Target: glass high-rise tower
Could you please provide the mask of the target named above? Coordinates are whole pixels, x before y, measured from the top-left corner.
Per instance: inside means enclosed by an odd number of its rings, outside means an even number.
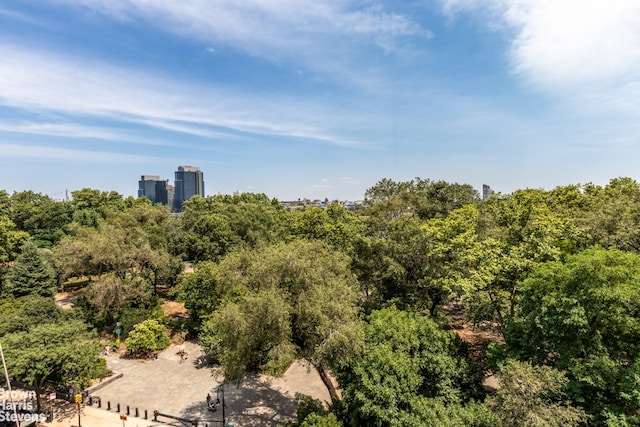
[[[174,212],[182,212],[183,208],[183,202],[189,200],[193,195],[205,196],[203,174],[199,168],[190,166],[179,166],[175,174],[174,205]]]
[[[139,182],[138,197],[146,197],[154,204],[160,204],[167,205],[168,203],[167,181],[161,180],[159,176],[142,175]]]

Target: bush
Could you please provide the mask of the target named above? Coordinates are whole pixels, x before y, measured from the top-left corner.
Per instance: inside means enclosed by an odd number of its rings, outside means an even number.
[[[164,327],[157,320],[153,320],[149,319],[135,325],[132,331],[130,331],[128,336],[125,341],[126,348],[132,351],[146,354],[150,352],[166,348],[171,343]]]

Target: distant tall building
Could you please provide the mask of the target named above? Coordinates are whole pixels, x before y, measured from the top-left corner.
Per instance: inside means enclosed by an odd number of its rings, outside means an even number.
[[[161,180],[159,176],[143,175],[139,182],[138,197],[146,197],[154,204],[160,204],[167,205],[168,203],[167,181]]]
[[[182,212],[183,208],[183,202],[189,200],[193,195],[205,196],[203,174],[198,167],[184,166],[179,166],[175,174],[174,199],[174,212]]]
[[[488,199],[493,193],[493,190],[491,189],[489,185],[483,184],[482,197],[483,201],[484,200]]]

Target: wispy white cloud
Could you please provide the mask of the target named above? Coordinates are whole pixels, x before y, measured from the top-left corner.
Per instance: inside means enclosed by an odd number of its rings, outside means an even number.
[[[378,4],[368,5],[359,1],[347,0],[334,1],[322,0],[307,1],[293,0],[245,0],[240,2],[232,0],[186,0],[179,2],[168,0],[158,0],[151,2],[139,0],[57,0],[75,6],[80,5],[122,21],[143,21],[167,31],[204,41],[224,43],[238,49],[262,56],[289,55],[298,55],[304,52],[298,49],[302,47],[312,48],[319,43],[325,43],[339,38],[365,36],[374,43],[387,37],[399,37],[424,33],[427,37],[430,33],[407,16],[388,11]]]
[[[355,0],[313,0],[309,1],[291,0],[185,0],[178,2],[171,0],[156,0],[151,2],[140,0],[50,0],[72,7],[99,13],[131,25],[141,22],[167,32],[202,43],[208,52],[229,49],[278,64],[293,63],[295,67],[302,67],[336,83],[363,87],[379,81],[374,68],[363,66],[358,58],[372,49],[388,53],[403,51],[403,40],[415,37],[430,38],[433,33],[424,28],[409,15],[386,9],[378,3]]]
[[[358,142],[339,137],[324,129],[320,124],[335,122],[340,112],[327,113],[320,107],[294,99],[283,99],[275,109],[272,101],[249,94],[213,86],[193,85],[144,73],[72,56],[55,55],[0,43],[0,57],[4,58],[0,65],[0,104],[25,110],[50,111],[82,117],[104,117],[124,123],[138,123],[179,132],[206,137],[229,137],[221,129],[253,135],[284,137],[329,144],[356,146]],[[49,127],[53,135],[62,132],[88,132],[88,128],[72,130],[59,127]],[[98,137],[108,137],[103,131],[93,130]],[[45,132],[47,126],[43,125],[31,131]]]
[[[161,146],[176,145],[174,143],[157,138],[145,138],[140,136],[140,132],[136,132],[96,126],[91,126],[69,123],[35,122],[29,121],[16,123],[0,122],[0,131],[4,132],[59,137],[85,139],[96,139],[110,141],[118,141],[126,143],[132,143],[144,145],[154,145]]]
[[[339,180],[340,184],[349,185],[361,185],[361,181],[358,179],[357,179],[350,177],[340,177]]]
[[[445,12],[455,15],[463,11],[480,10],[488,13],[490,26],[501,29],[512,36],[509,56],[515,75],[534,87],[579,97],[581,101],[590,100],[595,104],[602,103],[622,109],[630,110],[639,108],[640,84],[640,4],[637,0],[618,0],[607,2],[595,0],[441,0]]]
[[[59,160],[88,162],[95,163],[139,163],[150,160],[150,156],[144,156],[101,151],[82,150],[62,148],[50,146],[38,145],[30,145],[11,143],[4,143],[0,142],[0,159],[26,159]]]
[[[2,6],[0,6],[0,16],[4,16],[13,20],[32,25],[43,26],[43,27],[50,25],[42,20],[36,19],[31,16],[19,12]]]

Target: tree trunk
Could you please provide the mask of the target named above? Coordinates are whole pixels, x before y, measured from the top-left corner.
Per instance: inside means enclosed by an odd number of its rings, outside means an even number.
[[[336,402],[336,401],[340,400],[336,388],[323,367],[320,365],[314,365],[328,391],[330,395],[332,402]]]
[[[40,383],[37,379],[34,383],[36,395],[36,411],[37,413],[41,413],[41,393],[42,387]],[[41,381],[44,383],[44,377]]]

